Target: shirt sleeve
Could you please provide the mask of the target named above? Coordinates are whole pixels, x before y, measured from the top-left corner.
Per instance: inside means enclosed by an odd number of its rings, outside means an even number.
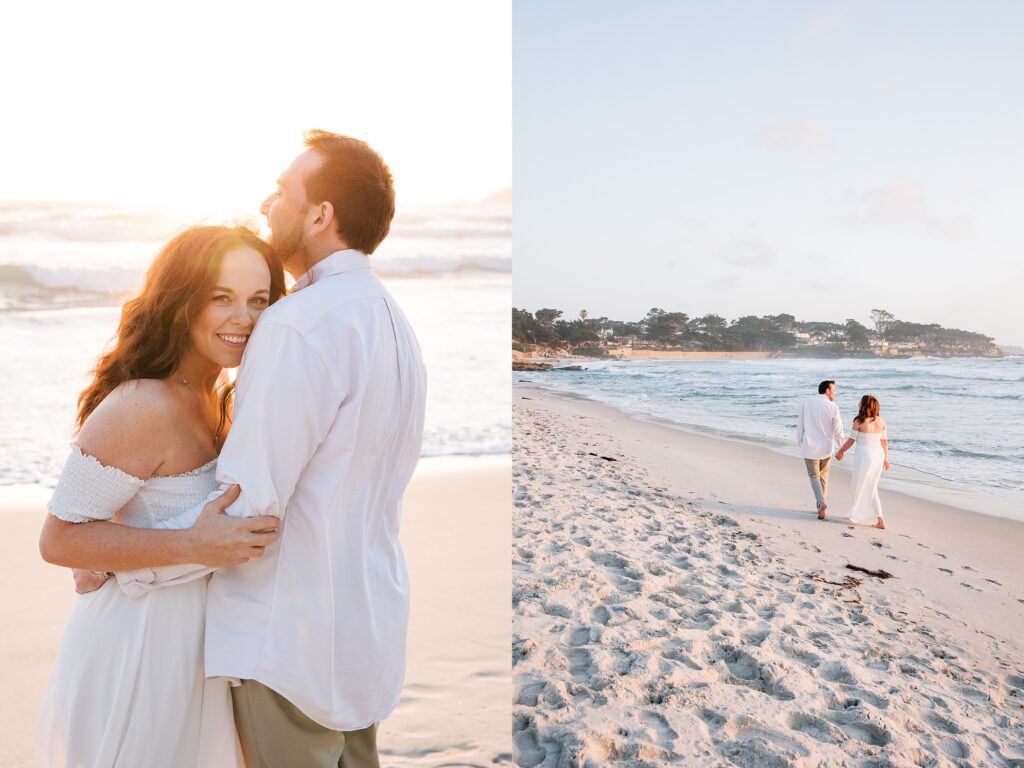
[[[361,368],[358,342],[346,346],[345,377],[331,369],[322,354],[294,328],[281,324],[269,324],[255,332],[238,377],[234,421],[217,463],[217,479],[222,485],[237,484],[241,490],[239,498],[227,509],[228,514],[240,517],[274,515],[283,518],[289,501],[306,466],[326,436],[351,386],[350,380]]]
[[[846,442],[846,437],[838,407],[834,406],[832,410],[833,416],[832,416],[834,435],[835,447],[840,447]]]

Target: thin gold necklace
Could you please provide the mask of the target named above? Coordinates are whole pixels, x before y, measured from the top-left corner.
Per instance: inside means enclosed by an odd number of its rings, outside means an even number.
[[[184,375],[180,375],[181,383],[190,389],[196,396],[205,420],[205,409],[201,395]],[[217,430],[215,427],[211,432],[214,448],[218,447],[219,443],[219,435]]]

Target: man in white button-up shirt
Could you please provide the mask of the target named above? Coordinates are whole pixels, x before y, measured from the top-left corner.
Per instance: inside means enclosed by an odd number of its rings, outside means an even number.
[[[206,675],[241,679],[233,694],[240,737],[250,766],[377,766],[375,727],[398,703],[404,673],[408,614],[408,579],[399,537],[401,499],[419,458],[424,418],[425,372],[414,333],[391,296],[372,272],[367,257],[386,236],[395,209],[391,174],[379,155],[361,141],[316,131],[307,136],[307,150],[282,174],[276,191],[261,206],[286,269],[298,280],[292,293],[265,311],[250,340],[239,374],[233,426],[218,460],[218,481],[241,486],[241,494],[228,513],[243,516],[270,514],[282,517],[280,540],[261,559],[215,572],[209,584],[206,647]]]
[[[835,403],[835,382],[827,379],[819,384],[818,395],[807,398],[801,404],[797,425],[797,437],[815,498],[819,519],[824,519],[827,507],[828,478],[831,458],[834,451],[845,442],[845,436],[838,408]]]

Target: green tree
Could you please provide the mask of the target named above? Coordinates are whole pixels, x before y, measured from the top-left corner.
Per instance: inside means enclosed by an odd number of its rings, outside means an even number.
[[[868,328],[854,319],[847,319],[844,327],[845,339],[848,344],[855,348],[863,348],[868,346],[870,339],[870,333]]]
[[[871,314],[871,318],[877,333],[880,338],[887,338],[887,334],[889,330],[896,321],[895,316],[884,309],[872,309]]]
[[[689,317],[684,313],[667,312],[659,308],[652,308],[642,322],[645,338],[654,343],[669,346],[679,346],[685,339],[684,334]]]

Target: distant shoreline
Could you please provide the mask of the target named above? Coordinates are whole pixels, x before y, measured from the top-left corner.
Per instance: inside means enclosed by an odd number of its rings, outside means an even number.
[[[711,360],[800,359],[815,360],[834,359],[897,360],[934,357],[940,357],[944,359],[997,359],[992,356],[966,355],[866,355],[846,354],[826,355],[804,354],[789,351],[775,352],[747,351],[701,351],[679,350],[635,349],[626,348],[611,350],[604,356],[580,355],[565,351],[553,350],[539,350],[531,352],[512,351],[512,362],[524,362],[543,363],[558,360],[566,361],[637,360]],[[1000,357],[1013,357],[1018,355],[1005,354]]]

